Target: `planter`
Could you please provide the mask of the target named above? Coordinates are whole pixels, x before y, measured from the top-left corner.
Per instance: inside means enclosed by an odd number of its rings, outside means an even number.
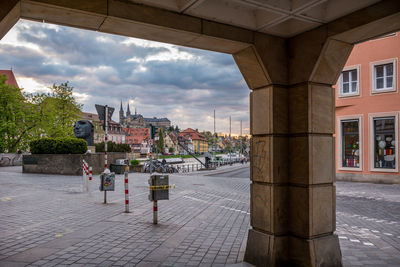
[[[130,172],[142,172],[142,170],[143,166],[141,165],[134,165],[136,166],[131,165],[130,168]]]

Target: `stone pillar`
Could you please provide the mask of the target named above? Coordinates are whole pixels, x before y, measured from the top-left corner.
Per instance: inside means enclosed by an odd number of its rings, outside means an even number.
[[[329,40],[324,31],[316,30],[311,38],[307,35],[286,41],[270,38],[255,38],[254,55],[249,48],[234,56],[250,88],[250,112],[252,141],[251,148],[251,224],[244,260],[257,266],[342,266],[340,246],[335,231],[335,200],[336,196],[334,182],[335,173],[334,162],[334,90],[332,86],[336,81],[352,49],[352,45],[335,40]]]

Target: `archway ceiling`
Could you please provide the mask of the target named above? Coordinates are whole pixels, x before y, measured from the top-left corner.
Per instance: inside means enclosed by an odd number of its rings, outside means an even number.
[[[196,17],[260,32],[282,37],[292,37],[327,23],[378,2],[380,0],[276,0],[161,0],[124,0],[128,2],[137,3],[160,8]]]

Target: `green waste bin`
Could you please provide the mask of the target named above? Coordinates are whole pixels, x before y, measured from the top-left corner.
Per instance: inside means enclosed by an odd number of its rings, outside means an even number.
[[[110,171],[115,173],[116,174],[124,174],[126,166],[124,163],[124,165],[120,164],[110,164]]]

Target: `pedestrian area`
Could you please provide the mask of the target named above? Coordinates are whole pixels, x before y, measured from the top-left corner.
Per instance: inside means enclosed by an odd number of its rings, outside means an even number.
[[[148,199],[148,174],[129,174],[130,209],[132,213],[125,214],[123,175],[117,175],[116,191],[108,193],[108,204],[103,204],[103,193],[98,191],[99,180],[97,175],[92,182],[90,193],[83,192],[82,178],[78,176],[27,174],[21,173],[21,167],[6,167],[0,169],[0,266],[191,266],[225,266],[242,262],[249,225],[249,177],[230,178],[228,173],[211,176],[203,176],[201,172],[188,175],[170,175],[170,183],[177,186],[171,190],[170,200],[158,201],[158,225],[152,225],[152,204]],[[400,266],[400,186],[353,183],[342,183],[337,183],[337,230],[340,240],[345,266]]]

